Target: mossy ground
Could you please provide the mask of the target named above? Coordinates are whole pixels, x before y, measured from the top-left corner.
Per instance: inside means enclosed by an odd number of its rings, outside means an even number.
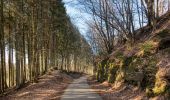
[[[157,48],[158,48],[160,44],[159,43],[161,40],[161,38],[165,38],[166,36],[170,36],[169,34],[169,30],[164,30],[162,31],[156,35],[157,40],[159,40],[160,41],[155,41],[155,36],[154,38],[143,43],[140,43],[133,47],[126,46],[125,50],[124,51],[118,50],[115,51],[113,56],[112,59],[106,59],[102,61],[98,64],[98,80],[99,78],[100,82],[107,81],[111,83],[120,82],[125,82],[129,84],[137,85],[138,81],[133,80],[129,80],[129,77],[136,75],[134,74],[141,71],[142,72],[144,76],[143,80],[141,80],[141,88],[145,91],[148,96],[153,96],[163,94],[170,90],[168,87],[167,89],[167,84],[155,76],[158,70],[158,69],[157,65],[159,61],[159,59],[157,56]],[[132,53],[135,48],[139,48],[135,53],[129,56],[125,55],[125,52]],[[166,54],[170,54],[170,48],[167,48],[163,50],[161,51]]]

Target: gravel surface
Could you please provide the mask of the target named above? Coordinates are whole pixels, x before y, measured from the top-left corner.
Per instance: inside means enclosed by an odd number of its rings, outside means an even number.
[[[83,77],[78,78],[80,79],[75,79],[73,83],[69,85],[67,89],[66,88],[65,92],[62,97],[61,100],[102,100],[102,98],[92,89],[90,87],[87,83],[87,76],[83,76]]]

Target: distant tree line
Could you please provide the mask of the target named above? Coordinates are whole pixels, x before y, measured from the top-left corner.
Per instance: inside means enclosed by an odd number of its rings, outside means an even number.
[[[9,89],[13,87],[19,88],[23,85],[28,82],[32,82],[36,81],[39,76],[42,75],[48,71],[48,69],[54,68],[62,70],[71,71],[83,72],[87,71],[91,62],[91,53],[92,55],[91,49],[85,38],[81,35],[79,31],[70,20],[69,16],[67,16],[64,4],[61,0],[0,0],[0,93],[2,93]]]

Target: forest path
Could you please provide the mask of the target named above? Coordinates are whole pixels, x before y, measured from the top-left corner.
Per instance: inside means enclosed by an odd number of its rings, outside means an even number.
[[[68,87],[65,91],[65,92],[61,98],[61,100],[102,100],[102,99],[98,94],[94,92],[94,90],[90,88],[90,87],[87,83],[87,76],[83,76],[83,77],[78,78],[80,79],[75,79]]]

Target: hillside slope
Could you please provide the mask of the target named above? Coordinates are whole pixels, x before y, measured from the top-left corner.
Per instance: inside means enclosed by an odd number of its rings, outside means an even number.
[[[97,70],[96,77],[98,81],[102,82],[107,81],[113,84],[112,88],[119,88],[126,84],[127,85],[138,86],[144,93],[148,98],[155,98],[158,100],[168,100],[169,97],[170,99],[170,12],[168,12],[157,20],[157,22],[153,28],[147,27],[147,26],[139,30],[138,29],[138,33],[137,37],[140,37],[138,43],[137,43],[133,46],[132,46],[127,43],[124,45],[114,50],[114,52],[97,63]],[[151,35],[146,35],[146,34],[150,34]]]
[[[136,41],[137,39],[139,43],[140,42],[147,40],[147,39],[152,37],[153,35],[154,37],[154,34],[158,33],[162,30],[166,29],[170,29],[170,12],[167,12],[167,13],[158,18],[156,22],[155,23],[154,27],[152,28],[147,25],[147,26],[141,28],[136,31]],[[148,35],[149,34],[151,35]]]

